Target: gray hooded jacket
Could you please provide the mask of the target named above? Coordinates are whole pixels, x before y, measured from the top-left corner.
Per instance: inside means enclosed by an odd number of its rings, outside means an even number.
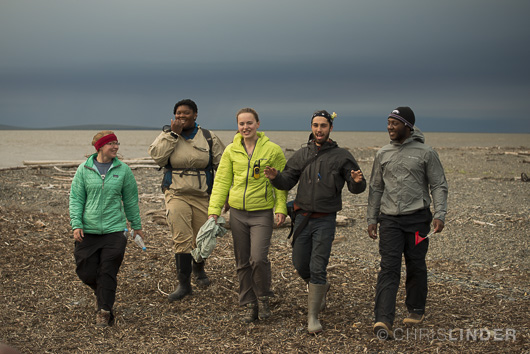
[[[379,150],[376,155],[372,170],[369,188],[367,219],[368,224],[377,224],[380,213],[388,215],[406,215],[430,207],[432,194],[434,210],[434,218],[444,221],[447,210],[448,185],[445,177],[444,170],[437,153],[429,146],[424,144],[425,139],[420,130],[415,127],[412,135],[401,144],[393,141]]]

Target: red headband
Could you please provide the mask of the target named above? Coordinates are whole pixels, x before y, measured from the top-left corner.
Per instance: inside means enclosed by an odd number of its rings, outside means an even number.
[[[115,134],[110,134],[104,136],[95,142],[94,146],[96,150],[97,151],[106,144],[112,141],[116,141],[118,140]]]

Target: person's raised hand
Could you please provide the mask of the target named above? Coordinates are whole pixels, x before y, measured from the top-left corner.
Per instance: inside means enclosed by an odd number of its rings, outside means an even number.
[[[177,134],[181,134],[182,130],[183,130],[184,122],[180,119],[172,119],[171,122],[171,131]]]
[[[276,178],[278,174],[278,172],[274,167],[266,166],[264,170],[264,173],[267,178],[271,180],[272,180]]]
[[[358,171],[351,170],[351,176],[354,182],[357,183],[361,182],[363,177],[363,174],[361,170],[356,170]]]

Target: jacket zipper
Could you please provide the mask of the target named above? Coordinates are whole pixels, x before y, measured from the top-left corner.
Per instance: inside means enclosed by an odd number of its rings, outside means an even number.
[[[317,185],[317,183],[315,183],[315,173],[318,173],[318,171],[313,171],[313,169],[317,169],[316,165],[318,160],[318,157],[311,164],[310,169],[311,167],[310,174],[310,182],[312,186],[312,196],[311,205],[313,210],[316,210],[315,200]],[[314,156],[318,156],[318,152]],[[317,179],[318,181],[318,176]]]
[[[101,205],[101,203],[103,195],[104,183],[104,179],[96,168],[90,167],[89,167],[85,165],[86,168],[93,171],[94,172],[99,175],[102,180],[102,188],[101,186],[102,191],[99,201],[99,205]],[[100,210],[99,219],[99,230],[101,233],[103,229],[102,224],[103,224],[102,209]]]
[[[109,169],[107,171],[104,178],[102,175],[101,177],[101,175],[97,169],[91,167],[87,167],[92,170],[96,173],[99,174],[102,179],[102,184],[101,188],[102,192],[100,198],[100,203],[98,204],[102,205],[101,201],[102,202],[105,198],[104,197],[104,192],[105,178],[109,173],[115,166],[111,165]],[[103,212],[104,214],[103,208],[101,208],[99,217],[100,221],[99,223],[100,225],[100,232],[103,233]]]
[[[247,172],[245,187],[243,195],[243,210],[246,210],[246,193],[248,188],[250,172],[251,168],[251,161],[258,148],[258,144],[259,138],[255,145],[254,149],[251,156],[248,156],[248,152],[247,154],[245,147],[244,149],[245,151],[245,155],[246,155],[248,159]]]
[[[246,192],[247,192],[249,176],[250,166],[251,159],[249,158],[248,160],[247,173],[245,187],[243,195],[243,210],[246,210]]]

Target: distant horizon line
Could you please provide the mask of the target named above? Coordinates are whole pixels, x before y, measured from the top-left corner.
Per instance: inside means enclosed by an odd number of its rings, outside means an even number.
[[[24,130],[29,131],[34,130],[39,131],[43,130],[47,131],[56,130],[99,130],[97,131],[106,130],[128,130],[139,131],[143,130],[150,131],[161,131],[161,128],[127,125],[111,124],[83,125],[65,126],[42,128],[31,128],[15,126],[0,124],[0,130]],[[473,131],[434,131],[421,129],[422,132],[431,133],[466,133],[475,134],[473,133],[482,134],[530,134],[530,132],[495,132]],[[364,132],[373,133],[386,132],[386,130],[347,130],[335,129],[336,132]],[[288,129],[275,129],[273,130],[260,130],[263,131],[276,131],[280,132],[285,131],[300,132],[309,131],[309,129],[298,130]],[[236,129],[208,129],[214,131],[232,131],[236,132]]]

